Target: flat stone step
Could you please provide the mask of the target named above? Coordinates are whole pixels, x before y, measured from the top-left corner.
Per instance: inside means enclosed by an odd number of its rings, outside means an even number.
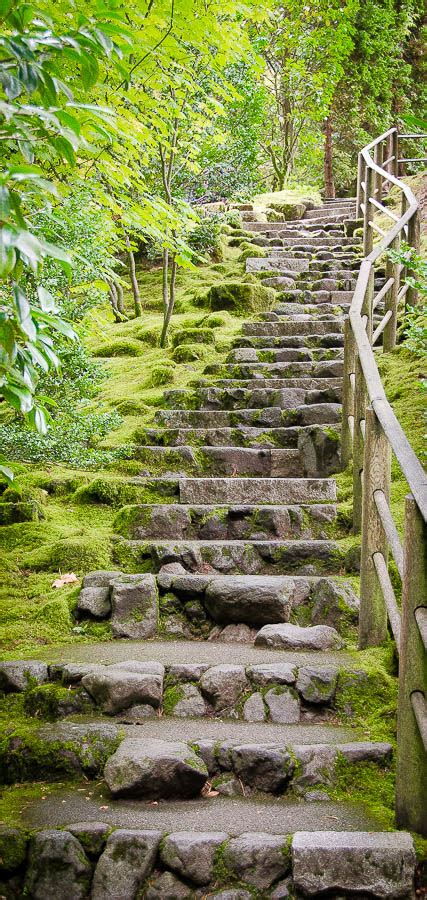
[[[227,358],[227,363],[246,363],[267,362],[275,364],[281,362],[313,361],[313,362],[343,360],[343,348],[338,346],[334,348],[318,348],[312,349],[304,347],[298,348],[287,348],[272,350],[268,349],[242,348],[236,348],[230,352]],[[204,370],[209,374],[212,366]]]
[[[303,361],[278,362],[225,363],[217,366],[217,371],[208,372],[213,375],[223,373],[234,378],[251,378],[258,373],[265,377],[278,376],[284,378],[292,378],[304,373],[309,373],[312,378],[320,379],[327,378],[336,378],[342,376],[344,366],[340,360],[332,360],[315,362],[311,360],[301,360]]]
[[[264,538],[269,539],[296,538],[294,537],[312,538],[324,535],[325,526],[336,519],[336,506],[332,504],[321,504],[284,506],[242,505],[212,505],[145,504],[125,507],[117,516],[114,526],[116,533],[139,540],[147,538],[163,538],[185,540],[224,539],[228,540]]]
[[[194,428],[236,427],[248,425],[254,427],[279,427],[338,423],[341,419],[341,404],[334,402],[324,403],[306,404],[296,409],[286,410],[280,407],[269,406],[256,409],[246,408],[230,410],[202,409],[198,410],[174,409],[156,410],[156,420],[159,425],[175,428],[196,427]]]
[[[273,802],[269,799],[218,796],[208,802],[204,799],[185,801],[164,801],[160,804],[149,806],[140,802],[127,800],[111,802],[105,787],[96,787],[87,792],[87,784],[82,783],[80,792],[76,783],[75,789],[51,788],[43,801],[38,799],[25,803],[20,813],[19,823],[30,829],[63,827],[73,823],[102,822],[124,829],[156,830],[164,833],[165,837],[175,831],[201,834],[212,831],[214,817],[215,833],[222,832],[235,836],[245,833],[259,834],[262,848],[262,835],[270,834],[287,836],[299,830],[309,832],[323,829],[328,832],[338,832],[343,829],[374,831],[382,825],[359,804],[320,801],[314,805],[295,800],[278,799]],[[101,815],[100,806],[104,807]]]
[[[329,422],[322,425],[275,427],[256,427],[245,425],[237,426],[233,428],[225,426],[195,427],[141,428],[135,432],[134,439],[136,443],[143,446],[152,445],[167,447],[189,446],[194,447],[226,447],[287,448],[296,448],[299,443],[305,443],[310,437],[323,434],[327,436],[338,435],[337,423]]]
[[[270,232],[279,234],[288,230],[290,225],[290,222],[279,222],[275,223],[271,222],[264,223],[256,222],[257,223],[252,222],[245,225],[245,230],[262,234]],[[311,219],[298,220],[297,225],[303,230],[308,226],[312,225],[316,229],[322,230],[323,226],[323,222]],[[329,222],[325,219],[325,224],[341,224],[340,222],[336,223],[334,219],[330,219]],[[343,221],[349,217],[345,215],[342,220]],[[342,233],[344,235],[343,230]]]
[[[289,302],[293,300],[300,302],[304,301],[308,304],[310,313],[315,317],[321,313],[332,315],[334,314],[332,310],[334,304],[337,305],[343,304],[346,308],[350,305],[353,299],[353,292],[345,290],[321,290],[316,289],[306,290],[284,291],[284,299]],[[280,308],[280,304],[275,311],[277,312]]]
[[[318,319],[300,322],[298,321],[291,321],[274,323],[254,322],[245,322],[242,327],[242,332],[244,336],[276,337],[300,335],[334,335],[343,333],[343,323],[341,318],[335,318],[322,321]]]
[[[271,388],[286,389],[295,388],[310,392],[322,390],[334,391],[334,395],[341,391],[342,381],[342,377],[312,377],[308,376],[300,377],[281,377],[273,375],[271,377],[254,374],[252,380],[247,379],[217,378],[211,383],[211,376],[200,379],[194,382],[197,387],[215,387],[219,388],[223,387],[233,389],[238,387],[255,389],[267,387]]]
[[[234,340],[233,346],[236,348],[248,348],[265,351],[269,351],[277,349],[318,349],[322,348],[333,349],[337,347],[343,347],[344,343],[344,338],[342,333],[324,334],[317,333],[309,335],[285,335],[278,337],[270,335],[264,336],[240,336]]]
[[[330,301],[330,292],[313,293],[300,291],[286,292],[280,295],[284,299],[275,307],[274,311],[262,313],[260,318],[264,321],[279,321],[284,317],[295,320],[298,315],[298,321],[301,321],[301,316],[323,320],[340,316],[348,312],[352,301],[351,299],[336,300],[335,302]]]
[[[152,445],[147,445],[137,449],[136,456],[141,462],[168,470],[173,466],[180,471],[195,475],[227,476],[232,475],[239,475],[247,477],[298,477],[307,473],[303,454],[297,449],[287,449],[279,448],[269,449],[233,446],[199,446],[196,451],[192,446],[179,446],[174,448]],[[323,474],[316,470],[312,475]],[[311,460],[311,467],[316,464]]]
[[[231,386],[222,388],[212,387],[202,387],[194,391],[183,389],[176,389],[164,392],[164,399],[165,405],[172,409],[212,409],[235,410],[245,408],[258,409],[266,407],[279,407],[285,410],[295,410],[305,405],[311,405],[333,401],[337,399],[337,389],[333,387],[314,387],[308,390],[304,388],[286,388],[276,389],[269,387],[262,387],[255,389]]]

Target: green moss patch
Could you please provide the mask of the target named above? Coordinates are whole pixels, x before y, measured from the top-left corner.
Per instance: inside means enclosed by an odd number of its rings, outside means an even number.
[[[207,300],[209,307],[213,310],[229,309],[234,311],[236,315],[242,316],[269,310],[272,308],[276,301],[276,295],[275,291],[258,284],[239,282],[229,282],[212,287],[208,293]]]

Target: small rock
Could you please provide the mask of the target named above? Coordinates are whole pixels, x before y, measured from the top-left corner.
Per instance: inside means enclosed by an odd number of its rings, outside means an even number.
[[[18,660],[10,661],[0,662],[0,690],[6,692],[21,692],[26,690],[30,684],[44,684],[48,679],[48,666],[42,662],[30,660]]]
[[[111,825],[99,822],[89,822],[85,823],[75,823],[67,826],[67,830],[74,835],[83,847],[88,856],[92,858],[97,858],[104,848],[107,838],[111,831]]]
[[[212,784],[213,790],[217,791],[220,795],[230,797],[242,796],[243,792],[242,785],[240,781],[236,777],[231,774],[225,774],[217,778],[215,778]]]
[[[79,841],[68,831],[45,830],[34,835],[30,844],[30,853],[24,892],[34,900],[84,900],[88,894],[92,870],[90,863]]]
[[[247,833],[230,840],[225,850],[224,861],[236,876],[243,881],[261,890],[270,888],[275,881],[287,874],[290,868],[290,853],[287,849],[286,842],[283,837],[269,834],[257,833]]]
[[[411,836],[403,832],[368,833],[348,832],[303,832],[295,834],[292,842],[293,874],[295,887],[305,895],[317,895],[324,892],[348,892],[352,894],[371,895],[378,898],[412,897],[415,862],[415,853]]]
[[[304,800],[307,802],[322,802],[329,801],[329,795],[325,791],[317,790],[307,791],[304,795]]]
[[[112,715],[137,704],[147,704],[157,708],[161,705],[163,686],[163,678],[159,675],[141,674],[124,670],[107,667],[104,671],[91,673],[83,677],[82,684],[103,712]]]
[[[252,900],[253,895],[246,891],[241,889],[231,889],[212,894],[206,895],[206,900],[211,900],[211,898],[215,898],[215,900]]]
[[[212,880],[215,856],[216,850],[227,840],[228,834],[221,832],[179,832],[168,835],[163,842],[160,855],[163,864],[168,868],[197,885],[206,885]]]
[[[271,624],[263,627],[258,633],[255,639],[255,645],[271,647],[282,649],[316,650],[341,649],[344,644],[337,631],[333,628],[326,626],[301,627],[293,624]]]
[[[232,747],[231,752],[232,767],[237,776],[250,787],[269,793],[282,793],[292,776],[295,767],[292,759],[286,748],[254,744],[248,744]]]
[[[99,570],[88,574],[84,577],[82,583],[83,589],[88,588],[101,588],[110,587],[112,583],[123,575],[123,573],[119,571],[113,571]]]
[[[74,684],[80,682],[83,677],[88,674],[105,671],[106,667],[102,665],[86,663],[67,663],[62,666],[61,679],[64,684]]]
[[[90,615],[98,619],[102,619],[108,617],[111,613],[110,586],[106,587],[89,587],[83,588],[80,592],[77,604],[77,614]]]
[[[158,603],[157,584],[155,576],[150,574],[124,576],[118,581],[114,582],[111,597],[112,614],[111,619],[112,632],[114,637],[122,637],[142,640],[153,636],[157,633],[158,617]]]
[[[321,624],[332,626],[338,628],[342,625],[353,624],[357,623],[360,602],[348,582],[338,583],[329,579],[321,578],[315,583],[312,593],[313,605],[311,619],[314,625]]]
[[[272,689],[267,692],[265,696],[265,701],[269,710],[271,721],[280,724],[294,724],[300,722],[300,704],[298,698],[293,691],[282,687],[282,689]]]
[[[176,704],[173,708],[173,715],[180,717],[188,717],[205,716],[207,713],[207,706],[198,688],[193,684],[183,684],[182,689],[184,695]]]
[[[164,633],[170,635],[186,639],[192,639],[192,634],[191,630],[185,621],[178,615],[172,615],[174,614],[164,617],[162,625]]]
[[[174,562],[176,563],[169,563],[162,566],[156,576],[157,580],[158,586],[167,591],[170,590],[174,577],[178,575],[187,575],[186,571],[180,563]]]
[[[161,663],[157,661],[148,661],[131,660],[127,661],[123,661],[109,665],[107,671],[123,670],[140,674],[150,674],[159,675],[163,680],[165,672],[165,666]]]
[[[262,695],[256,692],[249,697],[244,704],[243,709],[243,717],[245,721],[251,722],[264,721],[266,714]]]
[[[294,895],[292,888],[292,878],[288,878],[276,885],[270,896],[271,900],[288,900],[288,898],[292,898]]]
[[[202,692],[207,699],[214,707],[216,711],[219,711],[232,708],[239,699],[244,690],[247,688],[247,682],[244,666],[222,665],[218,665],[208,669],[202,676],[200,683]]]
[[[205,671],[209,668],[209,664],[205,663],[200,663],[198,664],[176,664],[168,667],[168,674],[175,682],[198,681]]]
[[[217,742],[214,740],[199,740],[195,746],[196,754],[201,757],[207,767],[209,775],[217,774],[219,770],[219,764],[216,755],[216,750]]]
[[[306,702],[314,704],[328,704],[333,700],[336,690],[338,678],[338,668],[330,666],[324,666],[314,667],[306,666],[299,669],[296,685],[297,690]]]
[[[127,829],[118,829],[112,833],[108,839],[106,847],[97,865],[94,876],[91,896],[92,900],[134,900],[142,884],[153,868],[162,833],[154,831],[142,831]]]
[[[294,684],[296,679],[296,666],[286,663],[272,663],[270,664],[261,664],[252,666],[247,669],[247,674],[251,681],[262,686],[266,686],[272,684]]]
[[[157,712],[152,706],[145,704],[140,704],[133,706],[116,716],[117,721],[124,724],[144,724],[145,720],[150,717],[153,717]]]
[[[242,623],[231,624],[220,630],[219,634],[215,638],[218,642],[229,643],[235,642],[238,643],[253,643],[255,637],[257,632],[255,628],[251,628],[247,625]]]
[[[215,621],[221,624],[232,623],[246,623],[251,626],[262,625],[272,622],[288,622],[291,606],[291,597],[294,586],[294,580],[286,577],[250,576],[239,576],[217,577],[211,580],[206,589],[204,603],[209,613]]]
[[[114,755],[109,758],[104,770],[104,777],[114,797],[138,797],[151,800],[173,797],[191,798],[198,795],[207,780],[208,772],[203,760],[191,750],[187,744],[180,742],[153,740],[144,741],[129,738],[124,740]]]
[[[183,882],[170,872],[165,872],[153,880],[144,894],[145,900],[189,900],[193,895],[192,890],[187,886]]]
[[[351,742],[339,745],[339,752],[344,756],[347,761],[352,762],[368,761],[383,764],[390,761],[392,754],[392,748],[391,744],[384,742],[379,742],[361,741],[359,742]]]
[[[333,780],[335,773],[335,766],[337,755],[337,751],[335,747],[324,744],[308,744],[306,745],[293,745],[293,752],[295,757],[301,765],[301,769],[298,775],[293,781],[293,786],[294,790],[305,795],[306,789],[321,784],[329,785]]]

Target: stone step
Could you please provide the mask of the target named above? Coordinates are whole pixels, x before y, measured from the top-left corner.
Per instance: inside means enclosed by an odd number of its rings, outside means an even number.
[[[327,335],[333,336],[334,341],[336,334],[343,333],[343,322],[341,317],[323,320],[293,321],[273,323],[255,322],[244,322],[241,333],[245,336],[253,336],[277,338],[284,336]]]
[[[288,388],[276,389],[268,387],[262,387],[255,389],[244,387],[202,387],[194,391],[186,389],[177,389],[165,391],[163,399],[166,407],[173,409],[201,409],[236,410],[244,408],[258,409],[268,407],[279,407],[284,410],[296,410],[300,407],[322,403],[335,402],[339,396],[340,387],[334,386],[328,387],[315,387],[311,389],[299,388]],[[265,323],[270,327],[270,323]]]
[[[270,449],[230,446],[200,446],[195,449],[191,446],[168,447],[152,445],[141,446],[136,451],[136,458],[147,465],[155,465],[157,471],[169,471],[175,467],[180,473],[186,472],[195,476],[200,475],[219,477],[224,476],[267,477],[297,477],[308,474],[307,463],[310,467],[310,475],[331,474],[339,465],[339,459],[335,440],[333,459],[328,459],[328,473],[318,471],[315,458],[304,459],[308,455],[297,449],[274,448]]]
[[[256,409],[246,408],[230,410],[204,409],[168,409],[156,410],[156,424],[173,428],[210,428],[247,426],[258,427],[276,427],[335,424],[341,421],[341,406],[338,402],[321,403],[307,404],[295,409],[285,410],[278,406],[270,406]]]
[[[311,361],[316,362],[343,359],[343,348],[338,346],[334,348],[320,348],[312,349],[304,347],[298,348],[285,348],[276,350],[248,348],[236,348],[230,352],[227,358],[227,363],[247,363],[266,362],[275,363],[282,362]],[[212,366],[205,368],[205,372],[209,374]]]
[[[322,313],[325,315],[334,315],[330,310],[333,306],[342,304],[348,307],[351,303],[353,299],[353,292],[345,290],[321,290],[315,289],[309,290],[298,289],[294,290],[284,290],[280,296],[282,300],[287,302],[298,301],[298,303],[306,302],[314,316],[318,315]],[[277,313],[281,306],[281,304],[273,311]],[[294,313],[297,314],[297,309]]]
[[[233,343],[234,348],[241,349],[253,349],[265,352],[271,352],[275,350],[288,349],[318,349],[322,348],[329,349],[333,349],[344,346],[344,339],[343,334],[322,334],[317,332],[309,336],[305,335],[284,335],[280,337],[270,336],[240,336],[235,339]]]
[[[280,300],[274,311],[261,313],[260,320],[270,322],[279,321],[284,317],[294,320],[298,315],[298,321],[301,321],[301,316],[323,320],[343,315],[348,313],[352,299],[344,299],[332,301],[330,292],[311,292],[294,290],[296,291],[285,291],[279,295]],[[350,298],[354,296],[350,292]]]
[[[262,222],[264,223],[255,222],[245,224],[245,230],[249,231],[253,233],[265,234],[270,232],[279,234],[288,231],[290,223],[288,222]],[[323,222],[318,220],[310,219],[305,220],[299,220],[298,224],[302,231],[308,226],[312,225],[314,230],[322,230],[323,226]],[[347,215],[343,215],[341,222],[336,222],[333,219],[329,220],[329,224],[326,219],[324,224],[340,225],[340,235],[345,236],[341,223],[349,217]]]
[[[336,542],[325,540],[263,540],[169,541],[150,540],[140,541],[117,538],[113,548],[113,560],[119,567],[131,564],[137,571],[157,570],[167,563],[179,563],[190,571],[204,571],[206,566],[215,571],[225,574],[257,575],[278,574],[328,575],[341,573],[345,567],[345,552]],[[199,479],[195,491],[190,478],[180,484],[180,493],[185,504],[204,501],[217,502],[282,502],[283,484],[286,479],[264,479],[264,485],[278,484],[276,489],[261,487],[258,478],[215,479]],[[224,483],[231,481],[239,485],[239,491],[229,485],[225,488]],[[208,497],[201,487],[203,481],[208,483]],[[298,492],[291,492],[288,486],[287,493],[297,500]],[[258,492],[246,486],[250,483],[258,487]],[[303,485],[307,483],[304,479],[294,479]],[[300,486],[300,494],[304,495],[304,487]],[[318,498],[312,495],[311,499],[314,503]],[[220,491],[218,486],[221,480],[223,484]]]
[[[343,363],[339,360],[318,361],[306,360],[301,361],[279,362],[225,363],[210,367],[209,375],[223,374],[235,378],[252,378],[257,372],[266,377],[279,376],[283,378],[291,378],[303,373],[308,373],[314,378],[336,378],[343,375]],[[215,367],[217,371],[212,371]]]
[[[324,440],[328,438],[335,441],[339,433],[336,422],[319,425],[279,427],[252,427],[247,425],[232,427],[214,425],[207,427],[193,428],[189,427],[145,428],[138,429],[134,434],[134,439],[136,443],[143,446],[152,445],[167,447],[189,446],[194,447],[224,447],[289,448],[295,448],[313,439]]]
[[[118,515],[114,524],[115,532],[123,536],[140,540],[147,538],[163,538],[185,540],[224,539],[228,540],[264,538],[268,539],[324,537],[324,528],[336,518],[336,506],[332,504],[295,505],[291,506],[233,505],[220,506],[210,505],[146,504],[125,507]]]
[[[296,387],[301,387],[304,382],[305,389],[310,389],[310,401],[311,405],[316,402],[341,402],[342,396],[342,378],[336,378],[311,379],[307,378],[302,379],[283,378],[277,377],[265,378],[257,375],[250,379],[215,379],[215,386],[220,388],[245,389],[254,390],[263,388],[278,390],[287,389],[292,385]],[[209,379],[202,379],[199,383],[203,386],[212,384]]]

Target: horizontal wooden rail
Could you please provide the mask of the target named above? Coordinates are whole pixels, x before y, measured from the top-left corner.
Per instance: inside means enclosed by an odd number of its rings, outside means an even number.
[[[415,305],[417,298],[409,264],[397,262],[391,251],[398,251],[403,240],[419,250],[419,207],[410,187],[399,178],[399,163],[421,161],[399,155],[399,136],[396,128],[391,128],[359,152],[356,215],[363,218],[363,246],[364,252],[344,333],[344,363],[342,441],[342,460],[344,468],[353,456],[353,531],[361,533],[361,569],[359,633],[359,648],[382,644],[390,626],[400,657],[396,813],[399,824],[427,835],[427,799],[423,794],[425,755],[427,740],[427,692],[425,658],[427,638],[427,609],[419,599],[427,596],[427,475],[412,448],[387,398],[377,365],[375,346],[382,340],[383,352],[395,347],[399,309],[405,303]],[[402,544],[390,507],[391,465],[392,453],[411,492],[406,501],[404,539]],[[402,611],[396,596],[397,587],[389,572],[389,551],[393,556],[402,586]],[[400,203],[400,214],[389,209],[382,201],[384,191],[392,189]],[[374,219],[379,213],[391,222],[388,228]],[[385,308],[379,322],[374,313],[382,301]],[[375,293],[379,272],[383,281]],[[405,135],[412,139],[423,136]]]

